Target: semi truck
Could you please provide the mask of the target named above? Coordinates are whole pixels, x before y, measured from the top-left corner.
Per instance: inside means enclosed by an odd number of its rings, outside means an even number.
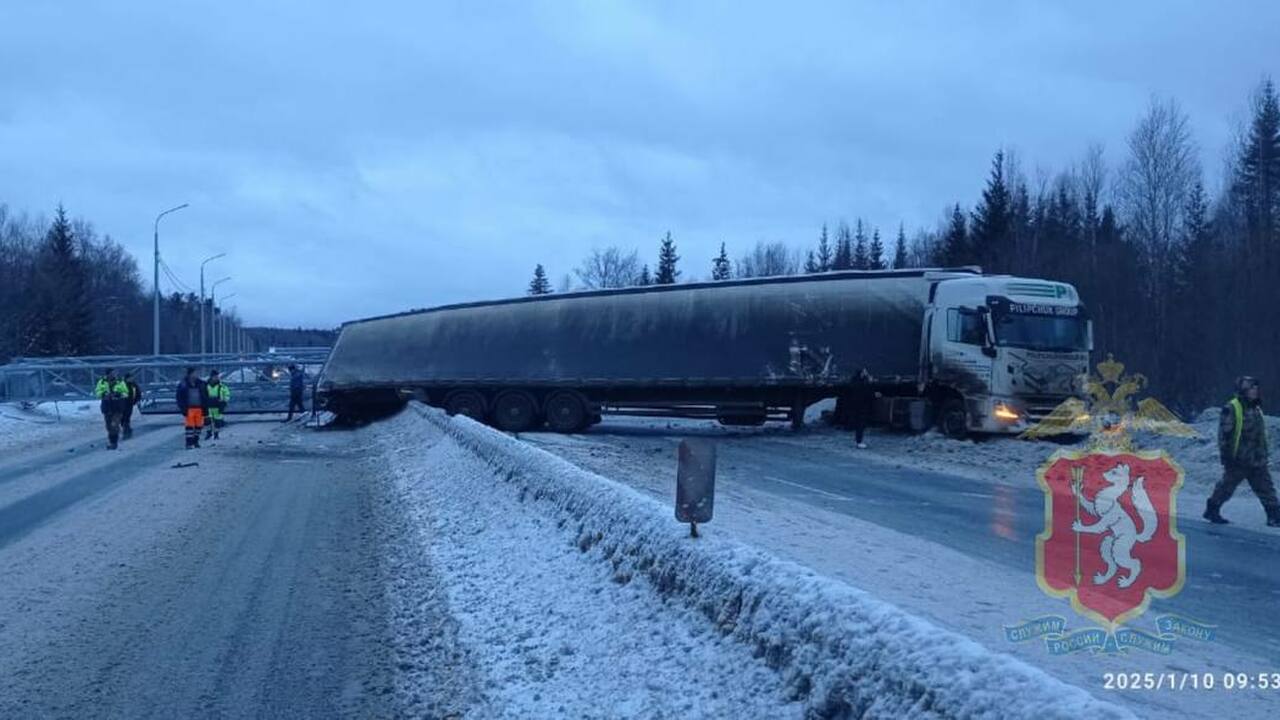
[[[882,422],[920,430],[933,425],[949,435],[1021,432],[1081,389],[1092,345],[1092,325],[1074,287],[1064,282],[983,273],[978,267],[877,271],[851,271],[563,293],[451,305],[346,322],[315,384],[317,405],[349,420],[386,412],[413,398],[517,433],[542,426],[564,434],[582,431],[608,414],[710,418],[728,425],[752,425],[777,420],[802,425],[805,409],[821,399],[844,397],[864,368],[876,393],[876,412]]]

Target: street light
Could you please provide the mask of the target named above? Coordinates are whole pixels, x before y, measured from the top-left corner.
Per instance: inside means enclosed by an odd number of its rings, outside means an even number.
[[[203,357],[206,353],[206,333],[205,310],[205,295],[204,272],[205,265],[212,261],[226,256],[226,253],[220,253],[203,260],[200,265],[200,352]]]
[[[210,294],[210,299],[211,311],[213,314],[213,323],[216,329],[217,317],[217,313],[216,290],[219,285],[230,280],[231,276],[226,276],[214,282],[211,287]],[[217,353],[216,340],[216,331],[213,335],[214,345],[212,349],[215,354]]]
[[[231,309],[232,317],[232,322],[228,322],[224,319],[223,332],[223,341],[224,351],[238,353],[235,347],[234,338],[235,329],[234,320],[239,307],[233,305]],[[224,302],[234,296],[234,293],[223,298]]]
[[[158,240],[158,226],[160,221],[165,215],[188,207],[187,202],[159,213],[155,220],[153,237],[154,241],[153,286],[153,355],[159,356],[160,352],[160,303],[159,274],[160,254]]]
[[[225,311],[223,314],[219,325],[218,317],[215,317],[214,337],[214,341],[223,354],[227,352],[227,344],[225,336],[228,324]],[[233,292],[223,297],[224,308],[227,300],[233,297],[237,294]]]

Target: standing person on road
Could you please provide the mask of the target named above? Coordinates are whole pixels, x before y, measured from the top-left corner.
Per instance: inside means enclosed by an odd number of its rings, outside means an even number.
[[[204,421],[204,412],[209,400],[206,385],[196,374],[196,368],[187,368],[185,377],[179,383],[176,390],[176,403],[184,418],[186,449],[199,448],[200,434]]]
[[[305,413],[303,401],[303,395],[305,383],[304,371],[295,364],[290,364],[288,368],[290,375],[290,396],[288,413],[285,422],[291,421],[295,407],[300,415]]]
[[[125,440],[131,438],[133,434],[131,424],[132,415],[135,407],[140,403],[142,396],[142,392],[137,382],[135,381],[133,372],[129,372],[125,374],[124,381],[128,389],[128,396],[124,405],[122,415],[122,436]]]
[[[1220,508],[1232,495],[1241,482],[1247,481],[1267,513],[1267,526],[1280,527],[1280,506],[1268,467],[1268,451],[1265,421],[1260,402],[1260,386],[1256,379],[1246,376],[1238,379],[1236,393],[1222,409],[1218,439],[1223,472],[1222,480],[1216,485],[1208,501],[1203,517],[1214,524],[1228,524],[1227,520],[1220,515]]]
[[[206,385],[209,406],[205,439],[217,439],[224,424],[223,415],[229,402],[231,394],[228,386],[221,381],[219,371],[213,370]]]
[[[118,448],[122,413],[128,400],[129,390],[125,382],[117,377],[113,368],[105,371],[105,376],[97,382],[94,393],[96,397],[100,398],[100,409],[103,415],[108,438],[107,448],[113,450]]]
[[[855,377],[849,396],[850,410],[850,417],[855,433],[855,444],[858,449],[866,449],[867,445],[864,441],[865,430],[871,419],[876,395],[871,383],[871,375],[864,366]]]

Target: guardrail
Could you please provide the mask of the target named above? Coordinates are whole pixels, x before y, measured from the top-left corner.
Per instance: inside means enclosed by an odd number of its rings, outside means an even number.
[[[37,402],[92,399],[94,386],[110,367],[120,375],[132,373],[143,391],[143,403],[140,408],[143,413],[175,413],[174,389],[189,367],[195,367],[203,378],[210,370],[218,369],[232,392],[232,401],[227,411],[232,413],[285,412],[288,404],[288,365],[295,364],[303,368],[309,381],[317,375],[328,356],[329,348],[278,348],[273,351],[254,353],[196,354],[20,358],[0,367],[0,402]]]

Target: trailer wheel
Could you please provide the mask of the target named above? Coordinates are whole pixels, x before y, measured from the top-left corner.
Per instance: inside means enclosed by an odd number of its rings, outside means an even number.
[[[463,415],[479,422],[484,422],[486,414],[486,405],[484,396],[479,391],[469,390],[461,390],[451,393],[446,397],[444,405],[446,412],[450,415]]]
[[[947,436],[956,439],[965,439],[968,435],[968,428],[967,415],[963,402],[958,399],[947,400],[943,405],[939,413],[937,422],[939,430]]]
[[[585,428],[589,420],[585,399],[577,392],[560,390],[553,393],[546,400],[544,410],[548,427],[554,432],[563,433],[574,433],[579,432]]]
[[[522,432],[533,428],[537,408],[535,401],[529,393],[522,391],[507,391],[498,396],[494,403],[493,416],[493,424],[500,429],[509,432]]]

